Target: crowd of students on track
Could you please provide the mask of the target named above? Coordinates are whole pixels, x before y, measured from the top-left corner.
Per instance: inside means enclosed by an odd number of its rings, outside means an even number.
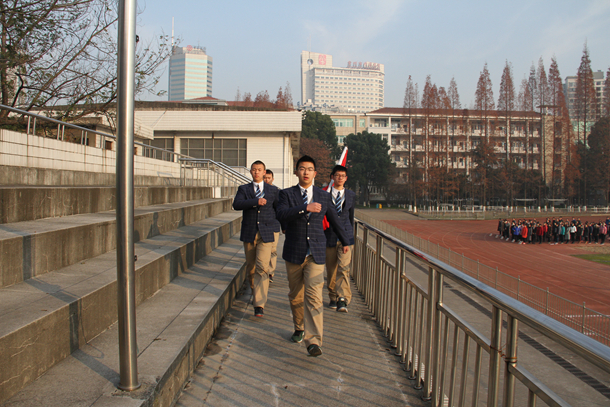
[[[603,244],[610,230],[610,217],[604,220],[581,223],[580,219],[564,220],[561,218],[547,218],[545,222],[534,220],[536,219],[521,219],[509,221],[508,219],[500,219],[497,226],[498,235],[496,236],[511,242],[515,242],[521,244],[533,244],[537,243],[562,244],[572,243]]]

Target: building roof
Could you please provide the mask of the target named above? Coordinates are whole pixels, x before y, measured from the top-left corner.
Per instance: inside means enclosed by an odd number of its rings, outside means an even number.
[[[454,110],[450,109],[433,109],[415,108],[407,109],[400,107],[384,107],[364,114],[367,115],[398,115],[405,116],[409,114],[414,115],[421,116],[425,115],[440,116],[471,117],[480,117],[485,116],[489,117],[496,116],[504,116],[506,112],[497,110],[491,110],[487,112],[478,110],[462,109],[458,109]],[[540,118],[540,113],[528,111],[510,111],[509,114],[512,117],[519,117],[523,118],[527,117],[536,118]]]

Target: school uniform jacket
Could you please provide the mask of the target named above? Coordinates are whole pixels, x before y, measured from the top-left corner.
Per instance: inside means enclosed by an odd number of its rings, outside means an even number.
[[[349,240],[350,245],[354,245],[354,218],[355,192],[350,190],[344,189],[344,199],[341,213],[338,214],[340,225],[344,230]],[[327,247],[336,247],[338,239],[335,231],[331,226],[324,231],[327,239]],[[331,205],[332,203],[332,194],[329,192],[331,196]]]
[[[303,264],[309,248],[315,264],[325,264],[326,252],[326,238],[323,228],[323,220],[325,215],[331,226],[335,228],[339,239],[343,245],[349,245],[349,239],[344,229],[341,225],[329,193],[317,187],[313,187],[313,202],[320,203],[323,209],[318,213],[309,213],[306,209],[307,205],[303,201],[300,187],[297,185],[280,191],[277,212],[278,219],[286,228],[286,236],[284,244],[282,258],[286,261],[297,264]]]
[[[278,199],[279,189],[275,186],[263,183],[263,189],[264,197],[267,201],[266,205],[262,206],[258,206],[258,199],[256,195],[253,182],[239,186],[233,202],[233,209],[243,211],[240,240],[244,242],[253,243],[258,231],[264,243],[274,242],[274,232],[280,232],[280,224],[276,217],[276,210],[278,203]]]

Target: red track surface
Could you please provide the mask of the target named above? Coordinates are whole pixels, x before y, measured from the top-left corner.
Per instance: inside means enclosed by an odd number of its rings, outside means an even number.
[[[498,221],[438,221],[416,220],[386,220],[384,221],[410,233],[453,250],[466,256],[511,275],[543,289],[549,288],[550,292],[580,304],[586,302],[587,307],[607,315],[610,314],[610,267],[594,262],[573,257],[574,254],[591,254],[591,252],[581,248],[585,244],[565,244],[551,245],[547,243],[537,244],[515,244],[495,237]],[[582,222],[603,219],[599,217],[580,217]],[[606,239],[606,245],[610,245],[610,239]]]

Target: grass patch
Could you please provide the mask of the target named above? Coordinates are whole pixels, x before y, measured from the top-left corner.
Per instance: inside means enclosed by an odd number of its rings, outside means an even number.
[[[610,265],[610,254],[604,254],[596,253],[594,254],[588,254],[574,255],[574,257],[596,262],[606,265]]]

